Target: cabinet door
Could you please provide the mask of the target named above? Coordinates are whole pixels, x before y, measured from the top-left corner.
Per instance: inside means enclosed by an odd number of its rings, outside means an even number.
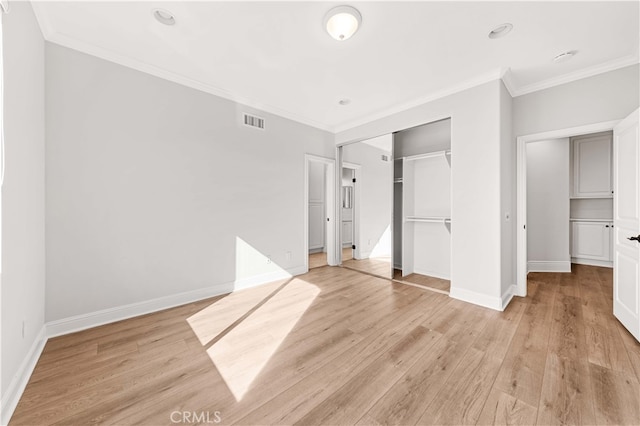
[[[598,222],[573,222],[572,258],[578,258],[607,261],[610,261],[611,236],[609,224]]]
[[[595,198],[606,197],[612,197],[612,176],[611,172],[612,154],[612,141],[609,135],[597,136],[578,138],[573,139],[573,195],[576,197]]]

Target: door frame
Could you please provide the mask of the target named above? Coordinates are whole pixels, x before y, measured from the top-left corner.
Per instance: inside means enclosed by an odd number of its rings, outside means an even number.
[[[527,275],[528,271],[527,262],[527,232],[526,228],[527,218],[527,193],[526,144],[546,140],[566,138],[600,132],[611,131],[621,120],[610,121],[597,123],[527,135],[517,136],[516,163],[516,209],[517,213],[516,230],[516,290],[514,295],[524,297],[527,295]]]
[[[339,260],[336,256],[336,246],[335,242],[336,228],[335,211],[335,197],[333,193],[335,190],[335,159],[328,158],[305,153],[304,170],[304,250],[303,256],[305,273],[309,271],[309,169],[309,165],[312,161],[326,165],[325,182],[325,210],[328,221],[325,227],[325,243],[327,259],[327,263],[331,266],[335,266],[339,264]]]

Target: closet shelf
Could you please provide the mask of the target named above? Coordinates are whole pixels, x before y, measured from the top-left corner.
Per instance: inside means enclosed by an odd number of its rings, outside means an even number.
[[[451,218],[445,217],[432,217],[412,216],[408,216],[404,218],[406,222],[416,222],[439,223],[451,223]]]
[[[440,151],[429,153],[410,156],[404,157],[405,161],[413,161],[431,158],[435,158],[444,156],[451,155],[451,150],[443,150],[445,151]]]

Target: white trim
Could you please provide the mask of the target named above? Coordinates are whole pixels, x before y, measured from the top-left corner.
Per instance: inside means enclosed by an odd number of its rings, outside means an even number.
[[[171,308],[217,296],[258,286],[270,282],[301,274],[306,272],[304,266],[261,275],[231,282],[223,283],[200,289],[176,294],[88,313],[52,321],[46,323],[46,334],[49,338],[72,333],[99,326]]]
[[[531,84],[518,87],[514,87],[510,90],[512,97],[516,97],[546,89],[586,78],[612,71],[639,63],[639,55],[630,55],[624,57],[586,68],[570,73]]]
[[[3,415],[0,419],[0,424],[4,425],[8,424],[15,410],[39,359],[45,346],[47,340],[46,331],[46,327],[44,324],[33,342],[31,347],[5,392],[3,393],[2,398],[0,411]]]
[[[513,298],[515,294],[517,288],[515,284],[511,284],[508,288],[506,292],[502,295],[502,307],[501,311],[504,311],[509,304]]]
[[[462,289],[452,287],[449,293],[450,297],[466,302],[499,311],[503,311],[503,301],[501,297],[490,296],[485,294],[479,293],[473,291]]]
[[[103,48],[87,43],[57,32],[54,32],[45,37],[47,41],[75,50],[148,74],[210,94],[262,111],[269,113],[323,130],[331,132],[333,128],[325,124],[286,110],[235,94],[228,91],[174,72],[169,71],[150,64],[145,63],[136,59],[124,56]],[[48,32],[48,29],[42,29],[43,33]]]
[[[516,235],[517,241],[516,260],[516,291],[515,295],[523,297],[527,295],[527,235],[526,226],[527,218],[526,211],[527,207],[526,172],[526,144],[535,141],[558,139],[613,130],[613,129],[621,120],[615,120],[604,122],[591,124],[521,136],[517,136],[517,163],[516,167],[517,177],[516,188],[517,216]]]
[[[606,261],[590,259],[576,258],[571,257],[571,263],[583,265],[597,266],[602,267],[613,268],[613,261]]]
[[[571,261],[528,261],[528,272],[552,272],[571,273]]]
[[[382,110],[376,113],[366,115],[366,117],[350,121],[334,126],[333,132],[338,133],[363,125],[373,122],[410,109],[472,88],[494,81],[501,79],[506,72],[506,68],[499,68],[474,78],[449,87],[425,96],[420,97],[412,101],[407,102],[388,108]]]
[[[513,80],[511,69],[509,67],[504,73],[502,77],[502,81],[511,96],[511,97],[515,97],[516,89],[517,91],[516,86]]]

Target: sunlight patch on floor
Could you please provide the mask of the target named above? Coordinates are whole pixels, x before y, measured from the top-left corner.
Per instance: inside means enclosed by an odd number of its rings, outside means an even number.
[[[255,379],[267,364],[271,358],[319,293],[318,287],[295,278],[291,283],[286,286],[213,345],[207,352],[213,362],[237,401],[241,400],[249,389]]]

